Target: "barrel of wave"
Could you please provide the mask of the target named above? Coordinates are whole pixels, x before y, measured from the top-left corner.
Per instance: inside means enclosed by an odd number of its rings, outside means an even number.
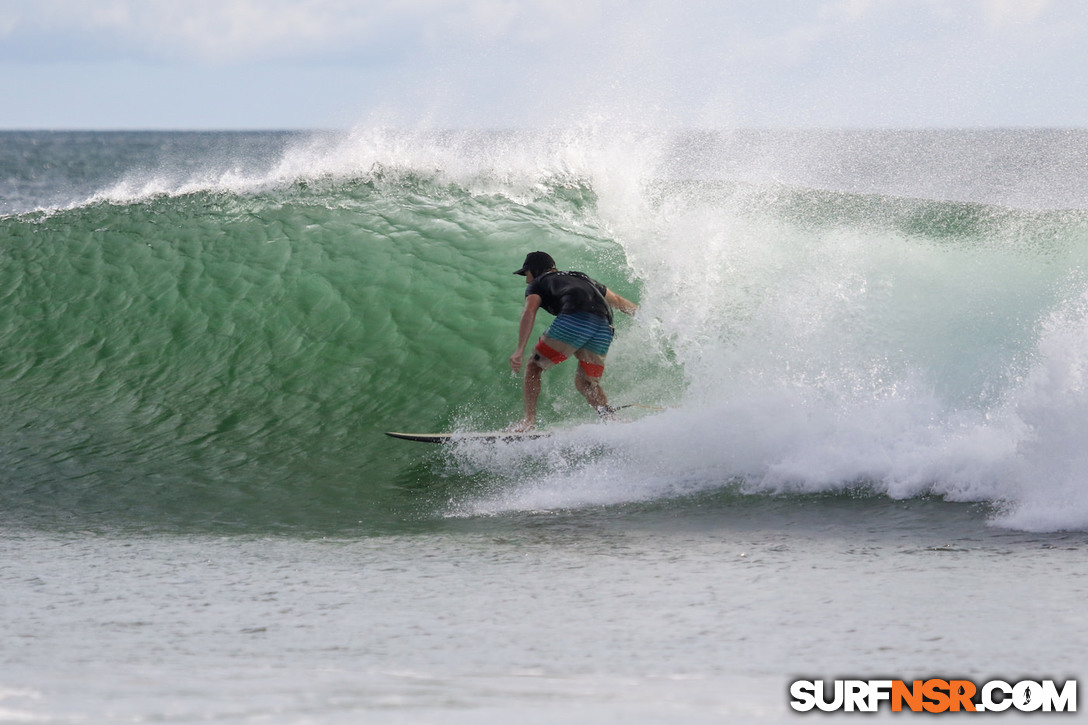
[[[553,202],[528,205],[500,197],[482,197],[420,183],[383,188],[374,185],[333,183],[324,187],[297,187],[254,195],[190,194],[128,204],[95,204],[42,217],[5,219],[9,286],[1,327],[7,352],[2,373],[14,383],[2,395],[12,423],[0,430],[7,448],[30,452],[10,462],[9,473],[55,505],[58,475],[77,509],[114,510],[123,499],[182,519],[236,517],[286,519],[374,508],[373,496],[418,463],[418,455],[390,446],[381,432],[392,427],[442,429],[469,415],[492,427],[514,415],[520,404],[520,384],[506,368],[524,289],[510,272],[529,246],[546,245],[572,266],[605,271],[602,282],[628,284],[615,243],[563,222]]]

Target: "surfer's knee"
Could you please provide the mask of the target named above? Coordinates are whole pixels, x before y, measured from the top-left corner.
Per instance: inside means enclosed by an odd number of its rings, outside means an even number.
[[[584,386],[588,389],[592,387],[599,387],[601,378],[603,376],[604,368],[603,364],[597,364],[583,361],[579,361],[578,367],[575,376],[576,385],[580,388]]]
[[[589,404],[600,412],[602,408],[607,408],[608,403],[607,398],[600,384],[600,380],[599,376],[592,376],[587,374],[584,368],[580,367],[577,374],[576,372],[575,381],[576,389],[583,395]]]
[[[600,383],[599,378],[591,377],[584,372],[583,368],[579,367],[575,375],[575,386],[578,391],[586,394],[600,389]]]

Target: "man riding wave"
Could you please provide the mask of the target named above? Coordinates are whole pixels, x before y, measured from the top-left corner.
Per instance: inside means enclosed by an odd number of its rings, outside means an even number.
[[[525,368],[524,387],[525,416],[510,429],[517,431],[527,431],[534,427],[543,371],[562,362],[573,354],[579,362],[575,377],[575,387],[602,417],[610,416],[612,411],[600,383],[604,370],[605,359],[614,335],[612,323],[612,307],[632,316],[637,306],[581,272],[557,270],[554,260],[545,252],[537,251],[528,254],[521,268],[513,273],[526,277],[525,305],[519,327],[518,345],[509,362],[513,372],[521,372],[525,350],[532,332],[538,310],[542,308],[557,318],[539,339]]]

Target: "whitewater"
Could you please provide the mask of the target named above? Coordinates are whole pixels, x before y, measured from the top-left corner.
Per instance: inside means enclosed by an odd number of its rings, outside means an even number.
[[[408,131],[366,126],[344,133],[0,133],[0,575],[7,597],[0,664],[0,715],[16,721],[477,722],[483,719],[664,722],[789,721],[788,682],[803,677],[1077,677],[1083,645],[1088,517],[1088,196],[1088,132],[1059,130],[925,131],[662,131],[606,122],[542,131]],[[427,446],[385,438],[385,430],[462,431],[499,429],[520,417],[521,381],[509,371],[524,283],[511,272],[536,248],[640,303],[635,319],[620,318],[604,384],[614,404],[633,404],[617,423],[601,424],[573,388],[573,368],[547,372],[538,422],[553,435],[531,442]]]

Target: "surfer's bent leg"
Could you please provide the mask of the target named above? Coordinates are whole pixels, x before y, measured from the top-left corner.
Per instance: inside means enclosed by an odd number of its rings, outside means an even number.
[[[608,405],[607,396],[599,383],[604,370],[602,357],[599,362],[589,362],[584,357],[600,357],[580,349],[578,357],[579,363],[575,377],[575,385],[578,392],[582,394],[590,405],[604,418],[610,418],[612,411]]]
[[[602,418],[611,419],[613,411],[608,405],[607,397],[599,383],[604,372],[606,359],[614,334],[613,328],[607,321],[600,318],[592,318],[592,331],[581,348],[576,351],[575,355],[579,362],[575,383],[577,389]]]
[[[524,393],[525,415],[522,421],[511,429],[519,432],[531,430],[535,424],[537,402],[541,388],[541,376],[544,369],[533,358],[527,363],[524,380]]]

